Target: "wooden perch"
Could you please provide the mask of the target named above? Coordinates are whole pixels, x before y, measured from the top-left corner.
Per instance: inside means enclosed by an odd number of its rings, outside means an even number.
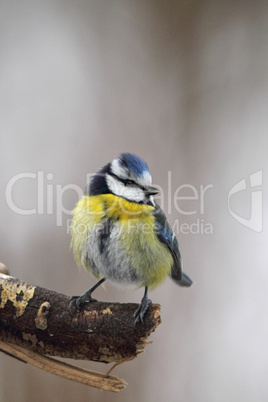
[[[15,278],[0,273],[0,341],[0,348],[7,353],[53,373],[78,381],[104,389],[108,390],[107,382],[111,381],[111,390],[116,391],[123,389],[125,383],[115,377],[108,376],[98,373],[93,373],[94,379],[89,382],[83,378],[88,372],[44,356],[45,355],[69,358],[90,360],[107,363],[113,362],[117,364],[132,359],[143,350],[147,343],[146,339],[161,322],[159,305],[150,305],[143,324],[139,322],[135,327],[133,313],[139,305],[132,303],[123,304],[103,302],[89,303],[83,312],[78,311],[72,316],[68,309],[69,297],[51,290],[27,284]],[[80,370],[83,379],[77,379],[78,375],[71,370]],[[47,360],[48,367],[44,367],[44,362],[39,363],[42,358]],[[58,372],[55,372],[55,364],[59,363]],[[8,348],[15,344],[12,354]],[[28,360],[24,357],[28,352]],[[116,384],[117,379],[122,384]]]

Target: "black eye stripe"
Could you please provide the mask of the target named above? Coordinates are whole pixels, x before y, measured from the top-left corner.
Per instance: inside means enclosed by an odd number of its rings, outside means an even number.
[[[119,177],[115,174],[111,172],[109,174],[119,181],[123,183],[126,186],[131,186],[135,185],[137,187],[142,188],[140,189],[144,190],[144,187],[140,185],[136,182],[134,180],[128,179],[123,179]]]
[[[137,183],[130,179],[125,179],[127,180],[123,180],[123,181],[126,186],[133,185],[137,185]]]

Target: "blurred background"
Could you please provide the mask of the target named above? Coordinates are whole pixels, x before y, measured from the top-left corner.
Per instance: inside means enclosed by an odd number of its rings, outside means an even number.
[[[155,183],[162,188],[161,202],[178,237],[186,271],[196,283],[191,289],[181,289],[169,280],[150,294],[151,299],[162,306],[162,324],[151,337],[152,342],[138,358],[115,369],[113,374],[125,379],[129,385],[121,394],[111,394],[53,376],[2,354],[0,358],[0,402],[37,400],[41,401],[164,401],[207,402],[267,401],[268,341],[267,201],[268,141],[268,3],[252,1],[237,2],[227,1],[72,0],[16,1],[0,1],[0,112],[0,260],[7,265],[12,276],[70,295],[81,294],[95,281],[88,273],[77,269],[69,245],[68,225],[70,213],[85,186],[87,175],[125,151],[136,153],[147,161]],[[143,294],[142,289],[136,291],[119,289],[107,284],[105,289],[96,290],[96,298],[107,301],[139,302]],[[105,373],[111,366],[83,361],[81,366]]]

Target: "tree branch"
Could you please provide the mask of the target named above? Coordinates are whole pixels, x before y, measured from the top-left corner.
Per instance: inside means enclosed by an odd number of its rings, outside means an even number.
[[[99,373],[92,371],[82,369],[60,361],[53,359],[49,357],[43,356],[38,353],[25,349],[19,346],[0,341],[0,351],[1,351],[26,363],[29,363],[43,370],[70,380],[108,391],[119,392],[125,388],[127,384],[124,380],[112,376]]]
[[[84,311],[77,311],[72,317],[68,311],[69,297],[51,290],[28,284],[17,279],[0,273],[0,338],[1,342],[0,347],[5,352],[53,373],[77,380],[76,368],[41,355],[45,355],[90,360],[107,363],[112,362],[120,363],[132,359],[143,350],[147,343],[146,339],[161,322],[159,305],[150,305],[143,324],[139,322],[135,327],[133,313],[139,305],[132,303],[123,304],[102,302],[89,303]],[[80,382],[107,389],[107,381],[101,387],[97,380],[101,376],[115,384],[118,379],[94,372],[90,382],[86,378],[85,369],[80,375]],[[118,391],[124,387],[124,382],[120,385],[116,384],[113,390]],[[46,368],[40,366],[45,364],[41,358],[48,359]],[[54,370],[55,362],[61,365],[57,367],[58,373]],[[12,354],[9,348],[14,344]],[[29,355],[25,360],[25,353]]]

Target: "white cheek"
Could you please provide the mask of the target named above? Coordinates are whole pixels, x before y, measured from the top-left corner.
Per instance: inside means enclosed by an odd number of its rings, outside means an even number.
[[[137,202],[144,201],[145,197],[144,193],[140,188],[136,187],[133,188],[129,187],[125,187],[125,189],[122,195],[122,197],[123,197],[129,200]]]
[[[108,174],[107,173],[106,178],[107,184],[110,190],[116,195],[122,197],[131,201],[138,202],[144,201],[145,197],[144,192],[138,187],[128,187],[124,185],[124,184]]]

